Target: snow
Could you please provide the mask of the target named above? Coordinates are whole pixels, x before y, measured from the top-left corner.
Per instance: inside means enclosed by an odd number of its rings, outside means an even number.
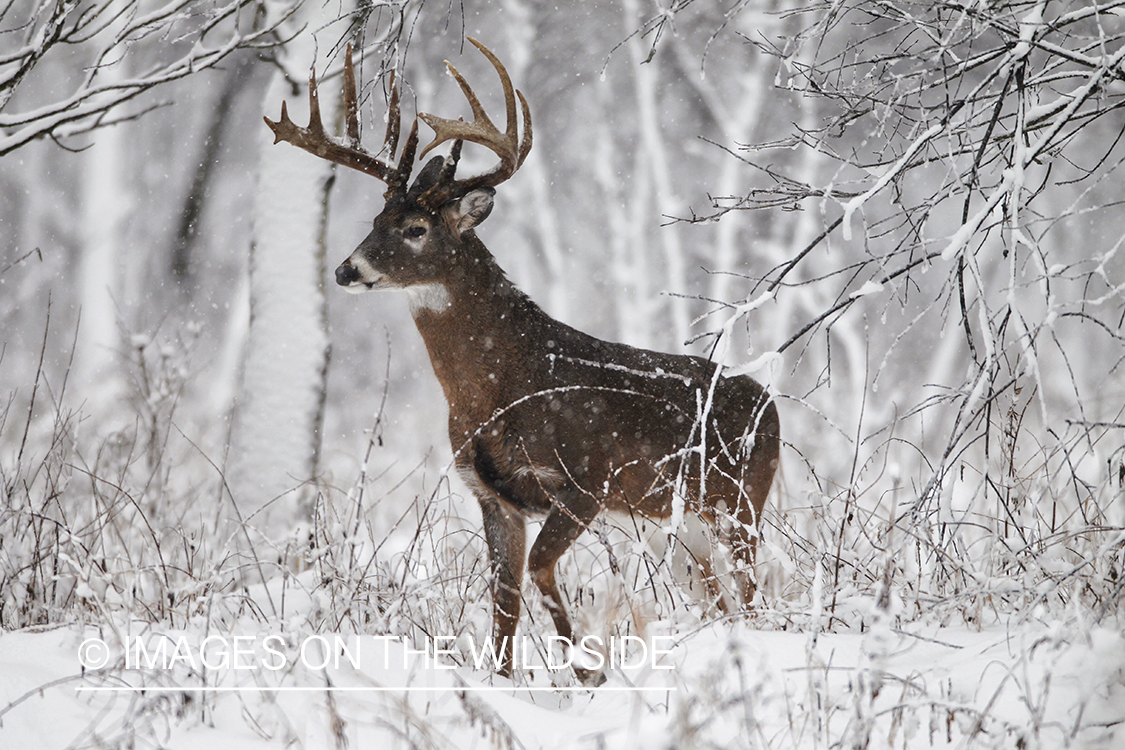
[[[942,132],[944,126],[941,122],[929,127],[914,140],[904,154],[888,169],[879,178],[874,184],[863,193],[852,198],[843,205],[842,236],[844,240],[850,241],[852,237],[851,221],[854,213],[862,208],[875,195],[880,192],[908,166],[919,151],[932,139]]]
[[[882,284],[874,280],[869,280],[858,289],[849,294],[849,298],[853,299],[881,292],[884,287]]]
[[[605,540],[636,521],[599,521],[560,562],[560,577],[581,635],[639,634],[672,655],[661,661],[612,669],[601,689],[579,686],[570,672],[537,667],[508,682],[477,662],[491,619],[485,548],[473,499],[451,471],[441,394],[400,296],[338,294],[314,246],[338,262],[366,232],[384,189],[339,169],[327,227],[317,198],[327,166],[290,146],[262,146],[276,161],[257,188],[261,103],[304,105],[279,76],[265,94],[268,62],[243,95],[247,125],[232,128],[201,235],[198,288],[173,293],[162,250],[185,191],[213,80],[194,76],[169,95],[177,107],[95,134],[82,155],[22,146],[6,171],[10,254],[1,264],[0,409],[0,624],[0,665],[0,748],[87,747],[1057,748],[1125,747],[1125,652],[1121,624],[1124,507],[1120,385],[1122,265],[1117,156],[1105,160],[1104,132],[1068,129],[1099,109],[1125,49],[1066,48],[1078,86],[1040,75],[1062,28],[1095,10],[1058,11],[1038,0],[1011,17],[1019,33],[995,64],[1027,63],[1020,138],[1007,105],[965,201],[961,135],[981,135],[992,107],[920,110],[914,128],[889,120],[833,140],[849,168],[803,141],[770,153],[778,174],[853,196],[801,202],[802,211],[732,211],[713,223],[658,225],[713,196],[742,196],[762,183],[736,145],[822,128],[827,110],[798,94],[808,62],[798,44],[779,62],[744,43],[788,31],[776,17],[744,13],[734,46],[717,41],[706,81],[688,75],[703,42],[694,21],[648,65],[635,65],[652,47],[642,35],[606,58],[644,3],[543,16],[533,4],[498,3],[475,18],[535,107],[538,143],[481,235],[514,279],[561,321],[625,343],[710,356],[729,375],[752,372],[779,400],[786,448],[761,531],[758,609],[727,616],[688,599],[643,541],[696,519],[680,502],[669,528],[653,522],[625,543]],[[382,135],[383,67],[396,67],[412,90],[406,114],[462,101],[437,62],[457,47],[425,22],[410,53],[381,50],[371,27],[361,95],[369,147]],[[63,85],[87,66],[78,55],[49,65],[20,110],[0,115],[0,151],[44,133],[82,132],[112,92]],[[316,515],[296,533],[274,534],[254,507],[269,501],[288,524],[297,485],[313,476],[302,492]],[[528,581],[521,630],[533,662],[555,631]],[[321,25],[318,50],[287,45],[279,61],[297,82],[339,49]],[[440,668],[380,633],[436,635],[454,669]],[[360,665],[316,663],[318,646],[366,632]],[[233,492],[250,506],[234,540],[219,528]],[[260,225],[253,291],[243,273],[251,218]],[[231,436],[226,416],[235,397],[256,434]],[[897,260],[917,250],[943,257],[896,278]],[[206,344],[190,358],[180,349],[186,317]],[[106,65],[96,82],[138,83],[123,65]],[[896,246],[900,214],[928,235]],[[789,337],[846,298],[854,303],[791,341]],[[1068,165],[1097,165],[1096,186],[1073,180]],[[673,602],[647,610],[637,580]],[[495,81],[475,57],[467,63],[495,99]],[[153,71],[169,79],[190,64],[181,56]],[[243,358],[253,308],[259,354]],[[125,645],[140,636],[145,649],[127,669]],[[328,334],[334,350],[327,387],[320,387]],[[414,295],[413,305],[441,305],[432,288]],[[842,232],[813,240],[842,211]],[[320,103],[329,111],[339,82],[331,78]],[[161,642],[173,649],[167,665],[151,660]],[[1031,202],[1050,163],[1062,168]],[[944,196],[915,223],[924,196]],[[313,359],[282,359],[291,349],[314,350]],[[267,2],[276,23],[291,6]],[[330,330],[319,285],[329,284]],[[238,388],[239,361],[254,384]],[[210,660],[225,646],[236,663]]]
[[[694,632],[676,634],[668,671],[643,667],[615,670],[601,688],[552,685],[541,668],[521,686],[469,666],[459,666],[395,639],[341,637],[354,651],[334,663],[318,653],[302,662],[297,640],[320,645],[331,637],[287,634],[287,667],[273,672],[248,657],[255,670],[207,669],[205,681],[179,663],[172,668],[124,669],[122,649],[111,646],[114,666],[82,675],[77,651],[83,639],[107,636],[104,629],[75,625],[0,635],[0,746],[52,748],[83,744],[98,736],[111,747],[131,735],[170,748],[309,747],[407,747],[423,736],[440,747],[613,748],[678,747],[690,740],[704,747],[818,747],[868,738],[870,747],[1016,747],[1036,740],[1041,747],[1118,748],[1125,715],[1125,637],[1115,630],[1074,624],[1049,626],[1031,620],[995,628],[892,626],[878,622],[864,633],[806,633],[757,630],[752,623],[715,621]],[[198,626],[164,635],[196,644],[223,636]],[[261,640],[262,624],[243,623]],[[448,640],[440,647],[458,652]]]

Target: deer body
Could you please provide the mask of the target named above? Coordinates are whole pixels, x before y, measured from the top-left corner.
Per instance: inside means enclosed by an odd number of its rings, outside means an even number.
[[[467,85],[455,71],[478,120],[471,125],[422,115],[439,133],[434,143],[456,139],[452,155],[432,158],[407,190],[417,131],[413,129],[397,168],[378,163],[368,169],[388,183],[387,202],[369,235],[336,271],[336,281],[348,290],[405,289],[410,297],[412,313],[449,406],[449,435],[458,471],[479,501],[490,558],[496,642],[503,650],[499,672],[511,674],[524,565],[543,596],[561,638],[576,642],[555,578],[556,562],[596,516],[606,510],[658,519],[668,518],[678,497],[686,510],[715,525],[720,514],[732,520],[729,541],[736,561],[743,604],[748,606],[755,590],[752,573],[758,523],[779,458],[779,424],[776,408],[765,389],[747,376],[721,377],[714,364],[698,357],[652,352],[594,338],[548,316],[507,278],[474,230],[493,210],[494,186],[514,172],[530,147],[530,115],[523,97],[525,136],[518,144],[515,133],[515,98],[503,67],[487,49],[474,42],[492,61],[504,82],[509,118],[507,134],[502,137],[487,120]],[[463,139],[484,143],[501,155],[501,165],[493,172],[463,181],[452,180]],[[312,131],[294,127],[284,116],[271,126],[280,137],[317,153],[326,150],[301,142]],[[530,549],[526,551],[526,517],[545,519]],[[336,161],[353,167],[356,156],[373,158],[354,147]],[[603,680],[601,674],[575,669],[583,681]],[[484,121],[484,135],[471,129]],[[355,82],[348,73],[344,90]]]
[[[449,405],[449,433],[459,471],[474,490],[484,488],[523,513],[550,514],[559,491],[588,495],[606,509],[663,518],[670,512],[670,492],[682,460],[677,454],[698,441],[696,419],[711,386],[716,366],[700,358],[665,354],[599,340],[551,318],[505,278],[479,239],[472,235],[465,240],[473,272],[449,283],[443,307],[416,306],[414,317]],[[712,405],[712,430],[742,458],[747,451],[738,441],[754,441],[756,426],[776,435],[776,416],[763,389],[748,377],[718,379]],[[688,492],[698,487],[698,465],[691,470]],[[737,466],[730,465],[725,474],[738,475]]]

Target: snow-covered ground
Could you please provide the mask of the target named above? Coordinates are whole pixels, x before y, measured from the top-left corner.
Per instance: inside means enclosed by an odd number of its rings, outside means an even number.
[[[480,234],[517,283],[567,325],[629,344],[726,359],[769,385],[782,412],[783,459],[761,526],[758,609],[746,616],[718,617],[671,583],[660,553],[598,521],[560,561],[559,575],[580,632],[631,635],[626,663],[594,690],[538,663],[554,630],[530,583],[520,633],[533,667],[506,681],[471,655],[489,626],[488,559],[475,502],[452,470],[441,390],[403,300],[329,294],[326,322],[320,288],[368,229],[384,188],[341,169],[327,204],[294,179],[259,188],[262,113],[275,118],[292,82],[262,98],[288,44],[297,81],[315,58],[305,34],[216,78],[198,74],[133,110],[65,112],[88,86],[142,76],[165,53],[210,54],[219,6],[190,3],[155,27],[144,2],[6,3],[1,44],[25,38],[0,59],[0,139],[18,148],[0,170],[0,509],[0,750],[31,748],[847,748],[1125,748],[1125,225],[1120,82],[1105,84],[1125,60],[1125,17],[1118,3],[656,3],[544,3],[363,3],[367,147],[383,129],[384,72],[399,71],[411,112],[464,106],[442,58],[496,86],[484,61],[460,56],[467,33],[495,44],[536,113],[536,145]],[[262,328],[263,299],[246,275],[251,245],[258,263],[282,239],[298,239],[292,258],[254,272],[276,294],[277,328]],[[338,53],[355,26],[333,23],[344,5],[319,4],[317,51]],[[301,368],[258,362],[245,348],[281,349],[308,344]],[[198,183],[205,198],[188,244],[172,236]],[[303,240],[281,205],[312,210]],[[420,654],[423,635],[449,653],[435,663]],[[51,33],[61,11],[87,32]],[[304,267],[308,293],[285,290]],[[323,233],[328,268],[313,267]],[[118,126],[81,135],[95,118]]]
[[[740,622],[716,621],[693,633],[676,634],[668,656],[639,667],[635,643],[626,670],[613,670],[602,688],[553,687],[547,670],[525,673],[519,686],[470,665],[458,667],[443,656],[438,669],[429,656],[405,652],[402,641],[344,637],[346,649],[322,668],[331,634],[314,637],[280,634],[265,651],[263,642],[271,633],[259,624],[221,634],[203,627],[159,632],[139,623],[116,623],[117,628],[65,626],[0,635],[0,748],[149,747],[226,749],[262,747],[349,748],[581,748],[1060,747],[1119,748],[1125,746],[1125,640],[1121,633],[1076,622],[1063,627],[1029,621],[977,631],[964,627],[874,627],[862,634],[760,632]],[[146,651],[130,651],[128,669],[118,637],[145,642]],[[222,664],[222,652],[238,648],[238,671]],[[108,666],[83,673],[81,661],[94,666],[108,657]],[[440,648],[457,651],[460,644],[438,642]],[[180,645],[159,653],[154,643]],[[107,643],[111,654],[97,652],[96,644]],[[202,657],[215,668],[197,669]]]

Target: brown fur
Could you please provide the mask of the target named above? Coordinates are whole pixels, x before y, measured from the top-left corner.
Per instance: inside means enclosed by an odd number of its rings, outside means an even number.
[[[663,519],[671,515],[674,492],[681,492],[687,509],[713,523],[719,507],[737,519],[730,542],[736,559],[743,566],[739,581],[743,603],[748,606],[755,588],[751,573],[759,520],[779,457],[779,424],[776,408],[766,391],[750,377],[715,377],[715,365],[701,358],[648,351],[596,339],[550,317],[507,279],[472,228],[476,221],[464,201],[451,204],[438,217],[406,199],[386,207],[369,236],[341,268],[349,286],[372,283],[352,268],[379,274],[375,287],[407,287],[440,283],[446,295],[440,308],[418,307],[413,314],[449,406],[449,435],[458,471],[479,499],[491,560],[496,640],[508,639],[499,671],[510,675],[525,555],[525,517],[546,516],[526,564],[552,615],[558,634],[573,641],[573,631],[555,580],[555,563],[599,513],[608,509]],[[706,497],[700,498],[700,460],[700,412],[710,398],[706,421]],[[407,227],[424,227],[425,233],[409,247],[402,233]],[[486,216],[492,205],[490,190],[472,205]],[[418,180],[438,168],[431,163]]]

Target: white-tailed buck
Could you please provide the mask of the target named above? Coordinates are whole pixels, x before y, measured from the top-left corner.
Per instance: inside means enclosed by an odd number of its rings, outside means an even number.
[[[510,676],[520,607],[528,516],[545,518],[526,559],[530,576],[542,594],[560,637],[576,643],[555,576],[556,562],[601,511],[608,510],[658,519],[670,518],[676,505],[728,534],[743,606],[748,606],[756,589],[752,570],[760,517],[779,459],[779,420],[773,400],[763,387],[747,376],[721,377],[714,363],[695,357],[647,351],[594,338],[551,318],[510,282],[474,230],[493,210],[495,187],[514,175],[533,145],[529,106],[494,53],[470,38],[499,74],[506,102],[506,129],[499,132],[462,76],[446,63],[472,108],[473,123],[418,114],[437,134],[421,156],[443,142],[454,141],[449,157],[434,156],[409,184],[418,138],[415,120],[397,163],[392,163],[400,132],[399,96],[392,80],[384,161],[360,147],[356,86],[349,48],[343,74],[347,137],[341,144],[326,134],[319,115],[315,79],[310,80],[310,123],[306,129],[292,123],[283,103],[280,122],[266,121],[276,137],[327,160],[368,173],[386,183],[385,204],[368,236],[335,271],[336,282],[351,292],[403,288],[449,406],[449,434],[458,472],[479,500],[491,565],[495,639],[503,647],[499,672]],[[455,173],[463,142],[481,144],[499,155],[499,164],[484,174],[457,180]],[[587,682],[605,679],[600,673],[576,668],[577,677]],[[519,136],[517,98],[522,111],[523,133]]]

